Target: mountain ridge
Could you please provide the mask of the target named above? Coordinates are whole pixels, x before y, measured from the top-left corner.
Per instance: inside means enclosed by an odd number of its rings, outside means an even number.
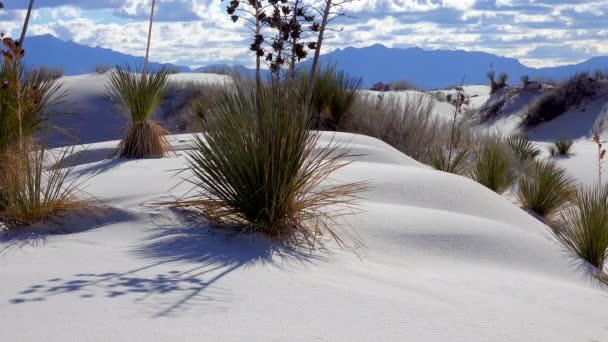
[[[560,80],[581,71],[594,72],[597,68],[608,72],[608,56],[593,57],[581,63],[542,68],[535,68],[524,65],[516,58],[505,57],[479,51],[451,50],[425,50],[419,47],[393,48],[378,43],[367,47],[348,47],[334,50],[320,57],[321,65],[333,65],[350,74],[362,77],[364,86],[368,87],[377,82],[387,83],[399,80],[406,80],[424,89],[432,89],[443,88],[463,82],[467,84],[484,84],[488,82],[486,75],[492,65],[496,73],[506,72],[509,76],[509,83],[519,83],[520,76],[527,75],[533,79],[538,77]],[[94,72],[96,65],[107,65],[111,66],[125,64],[143,65],[144,58],[121,53],[107,48],[86,46],[70,41],[65,41],[51,35],[29,36],[25,43],[27,63],[33,66],[62,67],[67,76]],[[187,66],[180,66],[168,63],[151,62],[149,66],[153,69],[163,66],[176,69],[182,72],[229,72],[235,70],[248,76],[254,75],[254,71],[241,65],[214,64],[194,69]],[[299,64],[301,68],[311,67],[310,59]]]

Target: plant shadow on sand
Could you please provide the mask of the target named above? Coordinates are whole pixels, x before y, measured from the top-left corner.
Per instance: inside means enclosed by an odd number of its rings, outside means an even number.
[[[0,255],[10,252],[15,249],[23,248],[28,246],[35,247],[44,245],[49,237],[55,235],[60,235],[75,234],[93,230],[112,224],[131,221],[136,219],[136,215],[121,209],[110,207],[102,207],[98,208],[86,208],[80,211],[72,212],[51,221],[36,224],[12,231],[0,231]]]
[[[102,297],[106,300],[122,297],[131,301],[139,314],[143,311],[146,315],[154,317],[175,316],[185,312],[217,312],[222,310],[222,303],[232,299],[231,291],[220,284],[220,280],[237,270],[261,265],[289,271],[295,266],[309,264],[327,258],[310,252],[298,250],[272,242],[262,236],[236,235],[214,229],[201,222],[189,221],[173,221],[157,224],[147,236],[134,246],[130,252],[141,262],[134,263],[137,267],[122,267],[118,265],[114,269],[98,273],[78,273],[69,279],[55,278],[47,280],[45,284],[34,285],[19,293],[10,303],[15,304],[44,301],[58,295],[73,295],[83,299]]]

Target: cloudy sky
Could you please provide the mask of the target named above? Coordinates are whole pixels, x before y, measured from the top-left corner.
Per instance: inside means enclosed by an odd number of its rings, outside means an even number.
[[[335,23],[344,30],[331,36],[324,52],[347,46],[363,47],[378,43],[391,47],[408,47],[417,46],[427,49],[456,49],[483,51],[520,59],[525,64],[538,67],[574,63],[599,55],[608,55],[608,0],[355,0],[344,9],[351,17]],[[248,51],[249,34],[240,23],[233,24],[224,10],[228,0],[157,0],[157,13],[151,52],[153,60],[191,66],[199,66],[220,62],[238,62],[251,65],[253,58]],[[135,55],[143,55],[151,0],[37,0],[29,34],[52,34],[62,39],[93,46],[100,46]],[[3,0],[6,9],[0,11],[0,31],[17,36],[25,14],[26,0]]]

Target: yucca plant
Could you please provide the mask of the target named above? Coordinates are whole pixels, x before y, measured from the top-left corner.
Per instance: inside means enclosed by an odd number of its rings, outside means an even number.
[[[608,187],[604,186],[597,186],[590,188],[581,188],[576,193],[574,204],[560,216],[560,220],[551,225],[552,230],[560,243],[568,250],[576,256],[584,260],[596,268],[599,273],[604,271],[605,266],[608,255]]]
[[[53,219],[69,211],[80,210],[87,207],[86,203],[78,198],[79,188],[81,184],[80,177],[68,177],[74,166],[68,166],[65,162],[72,153],[73,148],[66,148],[58,152],[50,153],[44,144],[32,144],[4,152],[3,167],[0,179],[2,186],[3,195],[0,199],[0,222],[10,229],[28,225]]]
[[[527,162],[533,160],[541,154],[541,150],[537,147],[536,147],[532,141],[528,139],[525,135],[521,135],[517,134],[506,138],[505,142],[510,148],[518,159],[522,162]]]
[[[118,146],[117,155],[128,158],[158,158],[163,156],[170,148],[166,138],[167,131],[159,124],[151,119],[152,115],[157,111],[166,96],[168,84],[168,75],[164,68],[153,74],[142,74],[128,66],[119,67],[110,76],[110,82],[107,88],[107,98],[117,109],[121,113],[131,118],[131,123],[127,129],[124,137]]]
[[[434,168],[440,171],[457,174],[461,175],[466,173],[468,164],[468,160],[470,155],[470,151],[466,148],[462,148],[455,152],[450,161],[449,156],[445,149],[441,147],[437,147],[429,149],[429,155],[428,157],[430,165]]]
[[[565,138],[561,138],[557,140],[549,147],[549,152],[551,156],[569,156],[572,154],[571,150],[573,145],[573,141],[571,139]]]
[[[471,171],[469,173],[469,177],[493,191],[499,194],[503,193],[513,185],[517,178],[517,171],[515,167],[514,158],[508,148],[503,144],[501,140],[491,141],[483,145],[475,154]]]
[[[327,67],[319,72],[314,78],[311,101],[313,109],[318,116],[318,124],[322,127],[332,129],[336,129],[350,110],[357,98],[358,92],[362,85],[362,78],[350,75],[333,67]],[[309,82],[310,75],[301,72],[299,77],[300,81],[300,93],[306,93]],[[301,97],[306,101],[305,97]]]
[[[576,183],[575,179],[568,175],[565,169],[561,168],[553,161],[543,161],[541,162],[535,162],[529,175],[525,175],[520,178],[517,197],[522,206],[527,209],[546,219],[551,219],[566,205],[572,200],[576,189]]]
[[[361,184],[320,185],[336,170],[346,165],[344,158],[348,152],[346,147],[333,143],[320,149],[317,145],[320,133],[309,130],[314,119],[312,111],[302,104],[301,93],[290,84],[274,85],[262,85],[257,93],[254,88],[238,82],[232,91],[227,90],[209,107],[214,117],[205,133],[196,137],[190,156],[185,180],[194,186],[195,196],[176,201],[176,206],[197,209],[205,219],[220,227],[235,227],[247,233],[262,233],[273,239],[297,246],[315,247],[321,236],[330,236],[340,244],[353,235],[332,225],[341,205],[351,206],[356,191],[361,190]]]

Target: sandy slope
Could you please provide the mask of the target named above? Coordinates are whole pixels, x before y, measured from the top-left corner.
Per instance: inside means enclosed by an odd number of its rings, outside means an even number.
[[[190,135],[173,136],[178,155],[158,160],[102,160],[116,142],[89,145],[76,172],[98,175],[89,181],[87,191],[112,208],[103,218],[72,217],[62,228],[82,231],[74,234],[5,241],[0,246],[0,341],[467,341],[608,341],[607,294],[584,278],[567,255],[549,239],[544,226],[499,196],[465,178],[430,170],[381,142],[367,137],[337,134],[340,141],[352,141],[356,152],[366,154],[335,175],[332,181],[372,180],[361,206],[362,212],[348,219],[367,246],[356,253],[334,250],[329,254],[298,254],[269,244],[261,238],[229,237],[159,208],[156,204],[186,190],[171,171],[183,166]],[[320,148],[331,138],[325,133]]]

